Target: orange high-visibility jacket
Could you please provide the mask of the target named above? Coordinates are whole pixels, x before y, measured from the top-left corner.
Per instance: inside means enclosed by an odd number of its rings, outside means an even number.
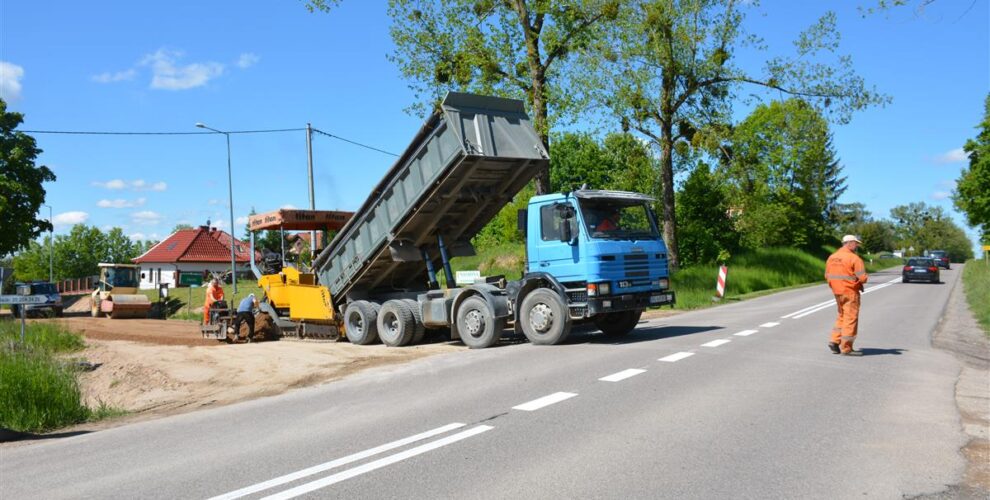
[[[825,278],[835,295],[845,295],[854,294],[863,290],[863,285],[868,281],[868,277],[863,260],[854,252],[843,246],[828,258],[825,271]]]

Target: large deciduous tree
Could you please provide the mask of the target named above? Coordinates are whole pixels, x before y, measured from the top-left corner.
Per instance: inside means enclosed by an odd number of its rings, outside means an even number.
[[[548,151],[551,126],[558,117],[571,115],[580,103],[569,89],[569,63],[572,53],[586,46],[599,35],[602,26],[617,17],[620,1],[611,0],[390,0],[388,11],[393,20],[391,31],[396,50],[389,57],[411,83],[419,101],[414,108],[436,104],[447,90],[469,91],[502,96],[524,98],[530,108],[534,125]],[[550,191],[550,174],[545,171],[536,176],[536,192],[542,194]]]
[[[15,129],[23,122],[23,114],[8,111],[4,100],[0,99],[0,218],[3,222],[3,229],[0,233],[0,257],[25,247],[43,232],[51,229],[51,222],[37,218],[39,209],[45,200],[45,190],[42,183],[54,181],[56,177],[48,167],[35,165],[35,160],[42,150],[37,147],[34,138]]]
[[[963,170],[958,180],[953,199],[956,208],[965,213],[969,225],[981,228],[983,242],[990,243],[990,94],[984,101],[984,115],[983,120],[978,127],[979,131],[977,137],[966,142],[964,149],[969,158],[969,167]]]
[[[844,178],[832,147],[828,123],[817,111],[799,98],[758,106],[732,133],[729,161],[721,169],[730,186],[730,198],[734,206],[741,211],[738,223],[744,246],[752,248],[767,246],[798,246],[813,249],[832,237],[832,217],[837,198],[845,191]]]
[[[692,146],[719,144],[719,136],[729,121],[730,103],[735,93],[748,86],[782,95],[798,96],[841,122],[847,121],[853,111],[867,106],[886,102],[887,98],[868,88],[862,78],[854,72],[850,57],[825,58],[839,47],[834,13],[828,12],[795,39],[793,56],[768,58],[761,69],[745,68],[735,63],[737,53],[744,48],[762,49],[763,41],[746,33],[743,23],[745,11],[756,3],[727,0],[629,0],[624,2],[616,23],[610,23],[609,36],[584,58],[587,69],[583,84],[586,94],[609,109],[629,129],[637,131],[649,139],[659,151],[665,240],[674,266],[679,263],[674,188],[675,155],[688,153]]]
[[[713,174],[707,164],[702,163],[692,171],[683,184],[677,195],[677,215],[680,225],[681,261],[684,265],[707,264],[716,262],[719,257],[735,251],[738,243],[738,234],[734,227],[734,223],[730,216],[730,209],[724,184],[717,176]]]
[[[954,261],[963,261],[973,256],[971,243],[963,230],[948,217],[942,207],[928,205],[923,202],[916,202],[891,208],[891,216],[895,225],[896,236],[900,245],[906,249],[914,248],[913,255],[920,255],[926,250],[933,250],[937,249],[946,250]]]

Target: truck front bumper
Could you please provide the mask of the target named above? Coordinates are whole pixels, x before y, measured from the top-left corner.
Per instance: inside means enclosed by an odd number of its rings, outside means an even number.
[[[598,297],[589,297],[587,304],[589,316],[603,313],[616,312],[634,309],[645,309],[649,307],[668,305],[674,305],[676,302],[675,292],[671,290],[665,290],[661,291],[644,292],[633,294],[621,294]]]

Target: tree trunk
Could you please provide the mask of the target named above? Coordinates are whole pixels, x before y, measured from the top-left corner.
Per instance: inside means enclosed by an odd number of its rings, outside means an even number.
[[[534,117],[534,127],[539,136],[546,151],[550,153],[549,138],[548,107],[545,95],[545,70],[538,61],[538,53],[536,53],[536,61],[531,62],[531,71],[533,83],[532,90],[532,105]],[[540,171],[535,178],[536,195],[548,194],[551,189],[549,163],[547,168]]]
[[[679,268],[679,256],[676,232],[675,195],[673,183],[673,144],[672,127],[669,122],[662,125],[660,166],[661,170],[661,197],[663,224],[663,237],[667,247],[670,267],[675,270]]]

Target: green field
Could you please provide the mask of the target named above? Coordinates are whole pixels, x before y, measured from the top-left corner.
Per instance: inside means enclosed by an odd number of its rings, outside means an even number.
[[[43,432],[73,424],[119,415],[125,412],[103,405],[93,409],[83,406],[77,378],[77,361],[68,356],[83,349],[85,344],[80,336],[55,323],[33,322],[27,325],[24,344],[20,343],[20,321],[0,320],[0,427],[20,432]]]
[[[986,334],[990,338],[990,267],[985,260],[970,259],[965,265],[962,279],[967,300],[974,315]]]

